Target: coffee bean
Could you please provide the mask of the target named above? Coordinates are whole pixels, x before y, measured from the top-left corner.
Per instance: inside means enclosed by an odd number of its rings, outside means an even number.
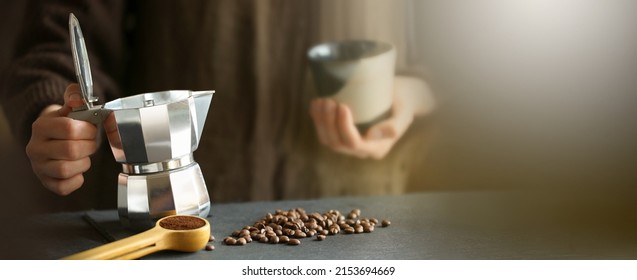
[[[238,230],[236,230],[232,232],[232,236],[235,237],[239,237],[241,232]]]
[[[299,230],[305,229],[305,225],[303,221],[299,219],[297,219],[295,223],[296,223],[296,224],[297,229],[301,229]]]
[[[259,239],[260,244],[261,243],[268,243],[268,241],[269,241],[267,237],[263,236]]]
[[[349,228],[345,228],[344,231],[346,234],[350,234],[355,233],[355,229],[352,227],[347,227]]]
[[[224,243],[227,245],[235,245],[237,242],[237,240],[231,237],[228,237],[224,239]]]
[[[310,219],[310,220],[304,223],[304,226],[309,228],[313,228],[314,226],[314,228],[318,226],[316,220],[312,219]]]
[[[284,235],[285,236],[280,236],[279,239],[279,243],[280,243],[284,244],[289,242],[290,238],[289,240],[289,237]]]
[[[215,241],[215,237],[211,234],[209,237],[209,242],[211,242]]]
[[[278,229],[276,231],[275,229],[275,234],[278,236],[282,236],[283,234],[282,230]]]
[[[364,230],[362,225],[358,225],[354,227],[355,231],[355,233],[363,233]]]
[[[310,214],[310,217],[314,218],[317,222],[322,221],[324,221],[324,219],[322,215],[318,213],[314,213]]]
[[[321,241],[322,241],[327,237],[324,235],[317,235],[316,240]]]
[[[245,238],[241,237],[242,238],[238,238],[236,242],[237,245],[245,245],[247,242]]]
[[[322,235],[328,235],[329,233],[329,231],[325,229],[322,230],[318,232]]]
[[[244,229],[240,231],[239,236],[249,236],[250,232],[248,231],[250,230]]]
[[[378,219],[374,218],[370,219],[370,222],[374,224],[378,224],[379,223]]]
[[[326,221],[326,225],[327,227],[331,227],[334,223],[334,221],[330,219],[327,219]]]
[[[209,244],[205,246],[205,250],[207,251],[211,251],[215,250],[215,247],[212,245]]]
[[[382,227],[389,227],[387,226],[391,225],[391,221],[387,220],[383,220],[382,223]]]
[[[372,225],[370,225],[366,227],[363,227],[364,232],[366,233],[370,233],[374,231],[374,226]]]
[[[349,213],[347,217],[349,219],[357,219],[358,217],[358,215],[357,214],[352,212],[353,213]]]
[[[296,230],[294,236],[294,237],[299,238],[303,238],[307,237],[306,233],[304,233],[304,232],[300,230]]]
[[[241,237],[245,239],[247,243],[251,243],[252,242],[252,238],[248,235],[246,236]]]
[[[278,236],[274,236],[274,237],[269,238],[269,243],[274,244],[280,243],[279,242],[279,238]]]
[[[331,235],[335,235],[339,233],[341,231],[337,228],[339,227],[331,227],[329,230],[329,234]]]
[[[361,210],[359,209],[354,209],[350,212],[356,214],[358,216],[362,215],[361,214]]]
[[[314,237],[312,236],[316,235],[316,231],[314,230],[310,230],[306,233],[307,237]]]
[[[295,245],[300,245],[301,243],[301,241],[297,239],[290,239],[287,244],[290,245],[297,246]]]
[[[325,221],[321,221],[317,222],[317,226],[322,228],[326,228],[328,227],[326,221],[324,220]]]

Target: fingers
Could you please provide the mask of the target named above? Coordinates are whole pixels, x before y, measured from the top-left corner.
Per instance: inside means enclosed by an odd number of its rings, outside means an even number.
[[[78,84],[73,83],[68,86],[65,91],[64,96],[64,106],[58,111],[61,116],[67,116],[70,111],[71,113],[72,108],[79,107],[84,105],[84,101],[82,99],[81,90]]]
[[[81,90],[79,85],[74,83],[75,84],[70,84],[66,89],[64,95],[64,99],[65,105],[66,105],[71,108],[78,107],[84,105],[84,103],[82,99],[82,95]]]
[[[83,174],[89,169],[91,164],[89,156],[95,152],[97,146],[95,140],[58,140],[36,141],[32,139],[27,146],[27,155],[29,156],[33,170],[45,187],[57,194],[62,195],[67,195],[81,187],[84,181]]]
[[[32,126],[32,130],[33,136],[42,139],[47,139],[90,140],[96,139],[97,135],[97,130],[96,126],[88,122],[70,119],[71,118],[49,117],[43,117],[45,118],[40,118],[35,121]]]
[[[404,133],[412,122],[413,118],[413,111],[405,106],[400,98],[395,98],[392,110],[392,117],[371,127],[367,133],[363,137],[355,125],[351,111],[347,105],[337,103],[334,99],[319,99],[312,101],[310,113],[314,122],[319,140],[324,145],[340,153],[355,156],[361,158],[367,158],[382,159],[387,155],[393,146]]]
[[[316,132],[320,143],[324,145],[328,145],[327,134],[325,130],[325,126],[324,122],[323,113],[324,99],[316,99],[311,102],[310,113],[315,125]]]
[[[345,112],[341,112],[341,107],[347,107],[344,105],[340,105],[332,99],[315,99],[311,105],[311,115],[314,122],[320,143],[334,149],[342,149],[345,141],[347,141],[345,146],[346,146],[353,142],[355,138],[349,135],[343,136],[340,131],[342,127],[353,128],[353,132],[358,133],[353,123],[351,114],[347,108]],[[345,117],[340,117],[339,114],[345,114]],[[346,123],[348,121],[351,123]]]
[[[385,157],[400,138],[409,125],[401,121],[403,119],[393,116],[392,117],[371,127],[365,135],[363,142],[366,143],[369,157],[379,160]]]
[[[27,145],[27,154],[30,159],[38,161],[49,160],[77,160],[88,157],[96,151],[97,147],[96,141],[92,140],[49,140]]]
[[[67,179],[59,179],[48,177],[42,177],[40,178],[44,186],[51,191],[61,196],[65,196],[80,188],[84,182],[84,178],[82,174],[79,174]]]
[[[35,172],[41,175],[56,179],[68,179],[76,176],[85,172],[89,169],[91,165],[91,161],[89,157],[85,157],[78,160],[69,161],[67,160],[49,160],[37,165],[38,170]]]
[[[311,105],[311,116],[314,121],[319,141],[324,145],[344,153],[351,154],[353,153],[348,149],[360,142],[360,136],[353,122],[353,119],[347,106],[340,104],[333,100],[327,99],[315,99]]]
[[[356,148],[362,145],[361,141],[361,137],[359,132],[354,123],[352,115],[350,109],[346,105],[342,104],[338,104],[338,109],[336,123],[337,127],[337,132],[340,137],[340,145],[350,149]]]
[[[365,140],[372,141],[386,139],[397,139],[401,137],[412,123],[414,114],[411,106],[406,106],[404,96],[400,94],[395,94],[395,96],[392,108],[392,116],[388,119],[381,122],[375,125],[369,129],[365,136]]]
[[[39,117],[56,117],[60,116],[60,113],[59,112],[62,107],[62,106],[56,104],[52,104],[44,108],[40,113]]]
[[[32,125],[32,133],[31,138],[26,148],[26,152],[30,160],[34,172],[46,188],[60,195],[67,195],[81,187],[84,181],[83,173],[89,169],[91,164],[89,156],[97,150],[97,127],[90,123],[71,119],[66,117],[73,107],[83,106],[80,87],[76,84],[71,84],[66,89],[64,95],[65,106],[53,105],[47,106]]]
[[[322,115],[323,119],[324,130],[326,134],[327,145],[333,148],[338,149],[341,145],[341,138],[337,128],[336,120],[337,116],[337,111],[338,105],[335,100],[329,99],[325,99],[323,106],[323,111]]]
[[[357,129],[354,124],[351,112],[347,106],[340,104],[333,100],[329,99],[317,99],[312,101],[310,111],[311,116],[315,124],[315,126],[320,143],[340,153],[360,157],[366,157],[366,154],[360,152],[358,147],[361,143],[361,137]]]
[[[376,141],[386,139],[390,139],[398,137],[399,135],[397,127],[397,121],[395,118],[391,118],[375,125],[370,128],[365,135],[365,140],[372,141]]]

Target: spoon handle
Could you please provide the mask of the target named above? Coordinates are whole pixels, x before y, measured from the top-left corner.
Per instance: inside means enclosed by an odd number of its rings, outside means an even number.
[[[133,259],[162,250],[163,250],[160,240],[165,233],[165,231],[157,227],[127,238],[100,246],[92,249],[71,255],[63,258],[67,260],[75,260],[90,259],[97,260],[120,259]]]
[[[154,253],[158,251],[157,246],[149,246],[151,247],[146,247],[126,254],[118,256],[119,257],[112,258],[112,260],[129,260],[138,259],[144,256]]]

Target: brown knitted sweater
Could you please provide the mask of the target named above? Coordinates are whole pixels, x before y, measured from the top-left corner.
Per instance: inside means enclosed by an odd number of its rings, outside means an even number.
[[[103,102],[134,94],[171,89],[216,90],[201,141],[195,156],[201,167],[213,202],[302,198],[336,195],[391,193],[404,191],[407,165],[412,159],[403,153],[415,144],[403,139],[388,158],[382,161],[366,161],[336,154],[318,145],[308,113],[309,101],[313,96],[307,85],[305,52],[316,40],[317,3],[311,0],[303,1],[200,0],[182,1],[48,1],[31,2],[16,50],[14,63],[4,77],[2,92],[2,102],[15,136],[25,144],[30,136],[30,125],[45,106],[55,103],[61,104],[65,87],[75,80],[68,34],[68,15],[72,11],[81,22],[89,53],[95,85],[95,92]],[[107,146],[103,144],[101,150],[94,157],[83,188],[65,199],[76,208],[103,208],[115,206],[116,177],[119,170]]]

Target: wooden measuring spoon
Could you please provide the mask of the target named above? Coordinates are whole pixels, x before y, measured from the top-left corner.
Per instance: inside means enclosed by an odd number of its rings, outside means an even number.
[[[76,260],[83,259],[118,259],[122,260],[131,259],[136,259],[155,252],[163,250],[170,250],[188,252],[195,252],[202,249],[209,240],[210,234],[210,225],[207,220],[196,216],[174,215],[159,219],[155,226],[151,229],[133,236],[101,246],[92,249],[68,256],[62,259]]]

